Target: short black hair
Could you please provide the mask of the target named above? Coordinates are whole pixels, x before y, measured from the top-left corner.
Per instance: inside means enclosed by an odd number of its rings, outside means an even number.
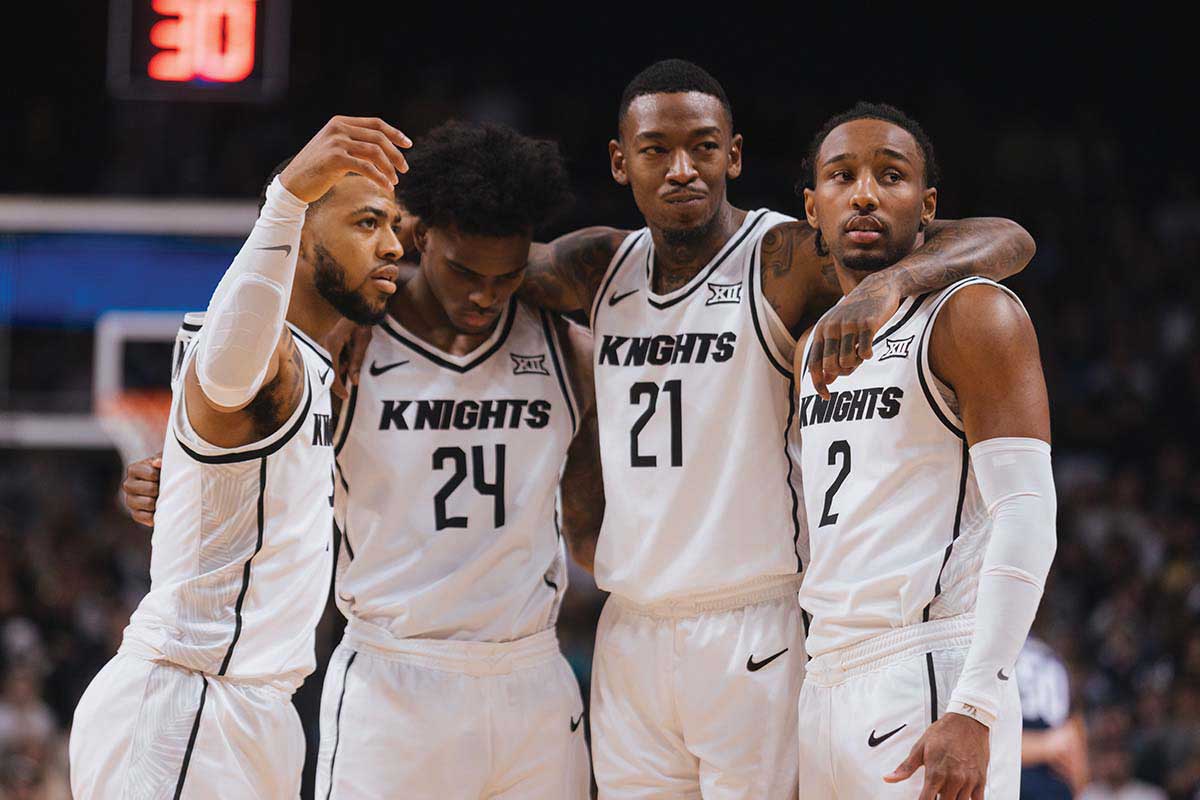
[[[861,119],[877,119],[894,124],[910,133],[921,151],[924,162],[924,179],[926,187],[936,186],[940,178],[940,174],[932,142],[919,123],[897,108],[888,104],[859,101],[850,109],[828,119],[811,140],[804,163],[801,178],[796,187],[797,194],[802,194],[804,188],[814,188],[816,179],[818,153],[825,139],[836,128],[845,123]]]
[[[635,76],[625,88],[620,101],[617,121],[619,134],[621,124],[632,102],[638,97],[649,94],[687,92],[697,92],[710,95],[718,99],[725,110],[732,128],[733,113],[731,104],[721,84],[709,73],[695,63],[681,59],[667,59],[653,63]]]
[[[493,237],[530,233],[547,224],[573,201],[564,161],[556,142],[525,137],[507,126],[490,123],[467,123],[452,121],[435,128],[417,140],[406,156],[411,171],[401,176],[397,191],[398,200],[428,227],[454,226],[464,233]]]

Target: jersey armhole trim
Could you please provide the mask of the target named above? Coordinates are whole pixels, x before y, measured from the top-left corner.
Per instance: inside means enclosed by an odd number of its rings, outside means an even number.
[[[759,342],[771,365],[785,377],[792,379],[792,369],[783,356],[777,349],[769,329],[759,317],[759,306],[760,298],[766,306],[766,299],[760,292],[761,284],[760,253],[763,241],[761,238],[753,249],[750,267],[747,279],[749,286],[749,300],[752,322]],[[764,307],[763,314],[769,313]]]
[[[594,298],[589,318],[590,327],[594,332],[596,318],[601,307],[601,303],[617,274],[632,251],[645,235],[648,235],[648,230],[631,233],[622,244],[623,252],[619,249],[612,262],[598,292]]]
[[[176,413],[186,414],[186,388],[180,385],[179,409],[172,409],[170,423],[171,432],[181,449],[193,460],[205,464],[224,464],[246,462],[272,455],[289,442],[302,427],[312,403],[313,392],[307,363],[304,367],[305,385],[304,399],[291,419],[269,437],[239,448],[220,448],[213,445],[208,446],[223,452],[211,453],[201,453],[184,441],[179,434]]]
[[[538,309],[542,326],[559,386],[567,405],[572,425],[572,439],[578,431],[579,425],[578,415],[576,411],[576,401],[571,391],[569,381],[565,373],[564,359],[559,353],[560,345],[556,331],[548,313],[544,310]]]
[[[335,457],[339,455],[348,438],[356,407],[359,386],[356,382],[352,386],[349,397],[346,401],[339,415],[337,427],[335,431],[335,442],[334,451]]]
[[[937,417],[947,429],[965,441],[965,431],[959,418],[949,406],[939,391],[935,391],[930,385],[930,376],[933,375],[929,361],[929,351],[932,330],[936,320],[947,300],[964,287],[978,284],[994,286],[1012,297],[1024,308],[1019,299],[1011,290],[992,280],[978,276],[973,276],[961,280],[944,289],[936,300],[922,331],[918,348],[917,369],[920,386],[927,401]]]

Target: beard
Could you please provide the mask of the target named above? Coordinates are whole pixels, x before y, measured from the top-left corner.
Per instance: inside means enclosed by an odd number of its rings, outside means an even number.
[[[381,301],[376,308],[361,293],[347,286],[346,269],[322,245],[318,244],[314,248],[314,280],[317,291],[329,304],[343,316],[351,321],[361,325],[372,325],[381,321],[386,314],[387,306],[386,301]]]
[[[858,254],[840,259],[844,267],[852,271],[865,272],[878,272],[890,267],[902,258],[904,253],[894,254],[890,252]]]
[[[717,225],[719,206],[710,218],[691,228],[662,228],[664,242],[671,247],[685,247],[695,245],[701,242],[710,235]]]

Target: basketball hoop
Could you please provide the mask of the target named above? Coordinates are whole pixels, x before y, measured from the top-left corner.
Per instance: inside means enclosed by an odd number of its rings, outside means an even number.
[[[169,390],[154,389],[150,390],[134,390],[119,392],[100,401],[97,416],[101,425],[112,439],[125,465],[158,453],[163,448],[172,396]]]

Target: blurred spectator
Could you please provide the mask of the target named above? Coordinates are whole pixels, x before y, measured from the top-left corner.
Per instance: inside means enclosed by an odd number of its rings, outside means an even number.
[[[1070,691],[1068,673],[1061,660],[1042,640],[1030,635],[1016,663],[1016,674],[1020,692],[1023,720],[1021,800],[1070,800],[1087,783],[1087,737],[1080,719],[1070,717]]]

